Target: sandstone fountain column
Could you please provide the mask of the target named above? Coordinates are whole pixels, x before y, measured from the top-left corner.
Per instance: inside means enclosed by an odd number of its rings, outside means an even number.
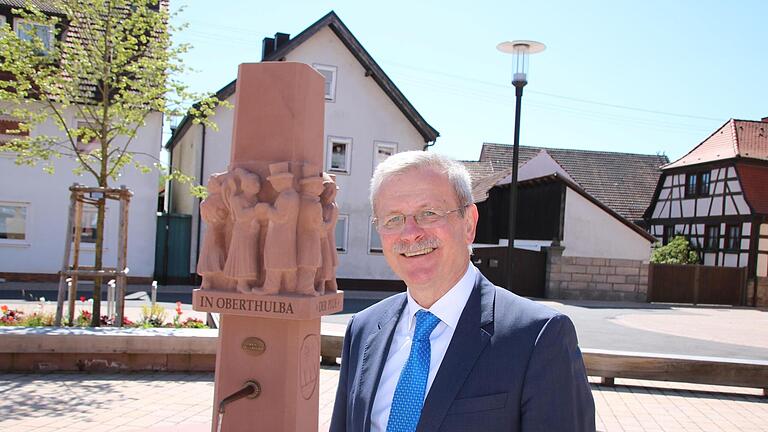
[[[318,431],[318,385],[320,354],[320,317],[342,310],[343,293],[337,291],[331,263],[335,260],[335,249],[328,247],[335,222],[326,190],[337,188],[331,176],[323,174],[324,79],[307,64],[286,62],[240,64],[236,89],[233,141],[228,172],[213,174],[209,180],[209,195],[201,204],[201,218],[207,223],[197,272],[203,277],[202,287],[193,293],[194,310],[221,313],[216,368],[212,431]]]

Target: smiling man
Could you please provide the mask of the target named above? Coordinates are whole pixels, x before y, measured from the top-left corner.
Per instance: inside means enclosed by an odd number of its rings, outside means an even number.
[[[341,371],[330,431],[391,432],[428,431],[595,431],[594,405],[573,325],[566,316],[493,285],[469,262],[479,213],[471,197],[471,181],[464,166],[443,156],[425,152],[404,152],[392,156],[378,166],[371,181],[371,202],[386,261],[407,286],[407,292],[389,298],[361,312],[350,321],[345,335]]]

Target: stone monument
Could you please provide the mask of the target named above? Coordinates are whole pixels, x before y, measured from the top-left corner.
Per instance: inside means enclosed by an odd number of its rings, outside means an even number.
[[[219,343],[217,353],[212,431],[318,431],[318,384],[320,357],[320,317],[342,310],[343,293],[337,291],[335,269],[338,263],[334,237],[338,208],[335,202],[336,186],[334,177],[323,173],[324,80],[320,74],[306,64],[286,62],[241,64],[238,72],[232,149],[228,172],[211,175],[208,185],[209,196],[201,203],[200,213],[207,226],[197,269],[202,278],[202,287],[193,292],[194,310],[220,313]]]

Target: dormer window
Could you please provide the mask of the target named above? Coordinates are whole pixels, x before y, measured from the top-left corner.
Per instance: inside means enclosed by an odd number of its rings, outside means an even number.
[[[710,176],[709,170],[704,172],[686,174],[686,183],[685,196],[690,197],[709,196]]]
[[[41,42],[43,46],[43,52],[40,54],[47,54],[51,49],[53,45],[53,30],[52,26],[33,22],[21,19],[14,19],[14,29],[20,40],[32,42],[36,36]]]
[[[313,66],[318,72],[322,74],[325,80],[325,100],[331,102],[335,101],[336,78],[337,68],[334,66],[318,64],[313,64]]]

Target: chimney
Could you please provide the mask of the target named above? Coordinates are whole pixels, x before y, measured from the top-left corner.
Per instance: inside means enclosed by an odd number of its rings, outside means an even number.
[[[760,120],[763,122],[768,123],[768,117],[764,117]]]
[[[275,50],[275,40],[272,38],[266,37],[263,39],[262,46],[262,62],[267,57],[272,54]]]
[[[262,43],[262,62],[267,57],[271,55],[287,44],[290,39],[290,35],[285,33],[277,32],[273,38],[265,37]]]
[[[290,35],[285,33],[278,33],[275,33],[274,39],[275,41],[275,51],[276,51],[282,48],[289,41],[290,37]]]

